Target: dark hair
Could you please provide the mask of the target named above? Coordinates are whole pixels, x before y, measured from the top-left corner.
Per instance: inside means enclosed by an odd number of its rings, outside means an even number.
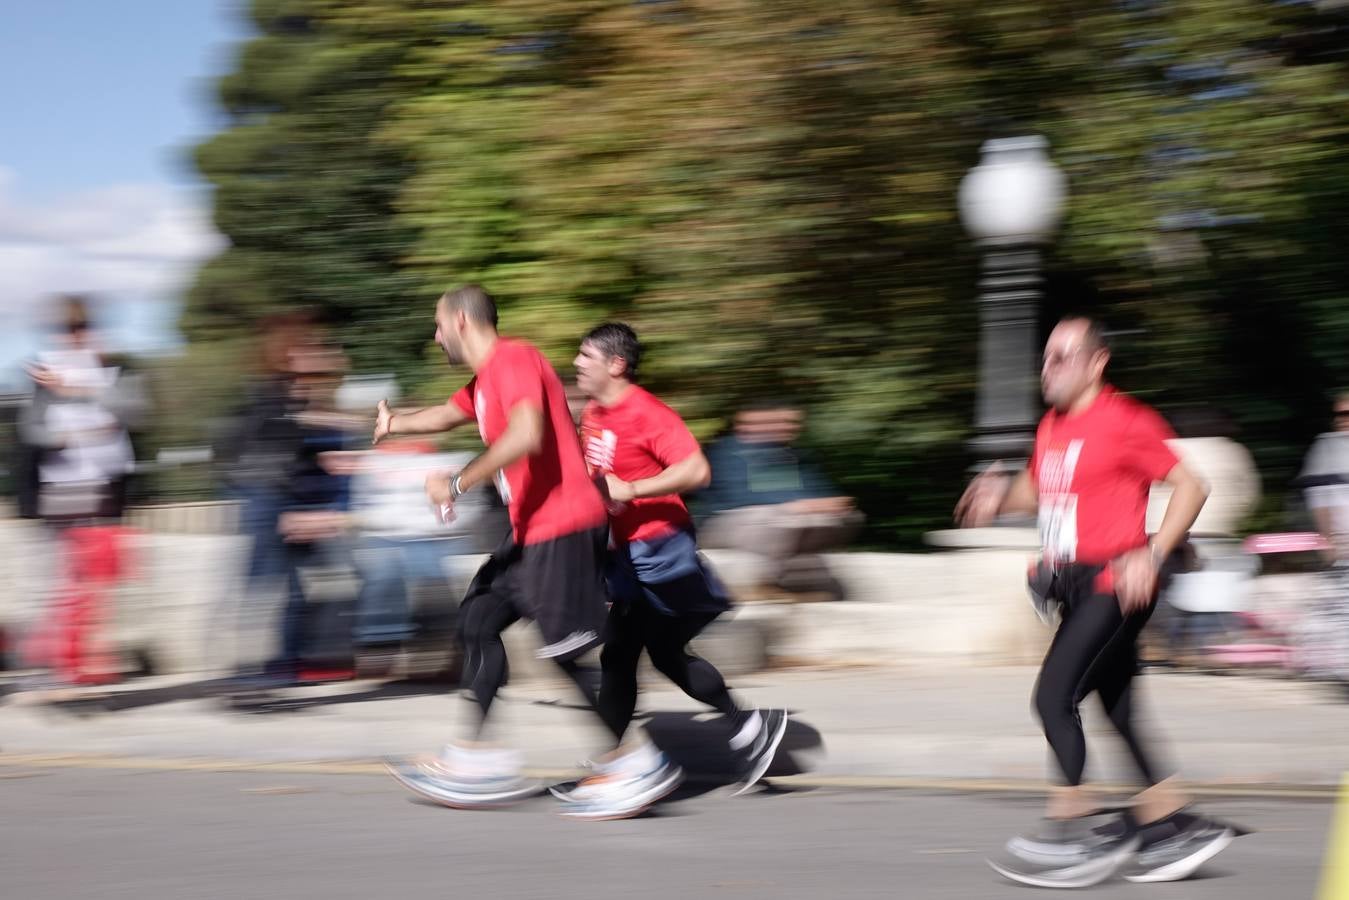
[[[70,334],[85,331],[90,328],[89,302],[83,295],[67,294],[58,298],[62,308],[60,328]]]
[[[744,412],[753,413],[788,411],[803,413],[804,409],[803,404],[796,402],[788,394],[770,397],[755,397],[735,406],[736,414]]]
[[[609,358],[618,357],[624,359],[626,366],[625,377],[630,381],[636,381],[642,353],[641,345],[634,330],[628,324],[612,322],[602,324],[594,328],[584,336],[581,343],[592,343]]]
[[[478,323],[496,328],[498,323],[498,314],[495,301],[485,289],[476,284],[468,284],[447,292],[439,300],[449,312],[463,310],[468,318]]]
[[[313,312],[307,309],[293,309],[270,312],[258,319],[254,326],[254,333],[261,336],[257,346],[258,362],[263,371],[273,374],[289,373],[291,352],[311,340],[315,319]]]

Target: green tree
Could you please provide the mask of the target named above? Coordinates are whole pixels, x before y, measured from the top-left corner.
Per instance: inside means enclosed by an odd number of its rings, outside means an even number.
[[[220,361],[262,311],[307,305],[332,321],[361,369],[395,372],[422,397],[444,396],[462,381],[429,345],[431,300],[450,284],[479,280],[501,298],[505,329],[536,341],[565,366],[580,333],[606,317],[631,320],[652,350],[646,378],[710,437],[744,401],[779,396],[809,407],[812,439],[841,483],[864,501],[874,542],[906,544],[945,521],[965,463],[974,387],[976,256],[954,217],[956,185],[988,136],[1043,132],[1071,182],[1072,204],[1049,261],[1044,323],[1066,309],[1088,309],[1121,329],[1118,381],[1166,408],[1199,402],[1230,407],[1269,480],[1272,516],[1307,441],[1324,420],[1324,392],[1349,377],[1346,269],[1333,226],[1348,206],[1344,52],[1321,36],[1334,14],[1260,0],[1015,0],[994,4],[972,0],[492,0],[255,0],[249,13],[257,29],[219,90],[232,127],[199,148],[198,163],[216,187],[217,220],[232,246],[203,269],[190,296],[185,328]]]
[[[405,376],[415,370],[417,355],[427,336],[421,300],[402,260],[414,237],[409,225],[396,217],[393,203],[412,166],[396,146],[377,136],[389,104],[416,89],[398,66],[427,30],[420,4],[254,0],[249,14],[258,34],[242,46],[236,69],[221,80],[217,94],[232,126],[196,148],[197,166],[215,188],[215,224],[229,238],[230,248],[203,268],[189,296],[183,327],[191,340],[207,341],[247,329],[264,313],[304,306],[354,339],[346,341],[358,367],[392,366]]]

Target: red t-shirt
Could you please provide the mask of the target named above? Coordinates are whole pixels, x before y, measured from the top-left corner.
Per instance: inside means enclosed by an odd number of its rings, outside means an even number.
[[[1145,521],[1151,484],[1166,477],[1179,460],[1166,443],[1175,434],[1155,410],[1107,386],[1087,410],[1072,416],[1051,409],[1039,423],[1030,466],[1039,493],[1039,526],[1046,556],[1059,562],[1106,563],[1124,552],[1146,544]]]
[[[582,413],[581,432],[586,462],[593,477],[598,479],[609,473],[629,482],[654,476],[699,451],[699,444],[677,413],[645,389],[633,384],[615,405],[605,407],[591,400]],[[691,528],[691,521],[686,505],[677,494],[639,498],[615,508],[611,524],[614,540],[621,545],[636,540],[644,541]]]
[[[544,430],[540,450],[515,461],[497,474],[497,487],[508,506],[516,542],[530,545],[602,525],[607,515],[600,495],[588,474],[562,385],[554,369],[537,349],[522,341],[498,338],[488,359],[468,384],[451,398],[458,407],[477,421],[483,441],[491,446],[507,429],[511,410],[522,402],[544,412]]]

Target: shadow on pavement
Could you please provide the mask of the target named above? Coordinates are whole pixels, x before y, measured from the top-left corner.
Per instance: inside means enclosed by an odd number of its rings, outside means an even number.
[[[647,717],[645,728],[652,741],[677,765],[681,766],[691,782],[713,785],[710,789],[735,783],[739,776],[739,759],[731,750],[728,743],[730,733],[727,723],[718,716],[681,712],[654,712]],[[789,719],[786,733],[766,777],[803,774],[815,768],[824,752],[824,742],[819,731],[802,720],[793,717]]]
[[[134,683],[108,688],[78,688],[55,691],[56,696],[40,703],[45,709],[80,715],[117,712],[177,702],[198,700],[218,696],[232,683],[232,679],[213,678],[172,684],[136,687]]]
[[[452,698],[458,693],[454,687],[442,681],[429,680],[402,680],[377,683],[371,682],[361,689],[319,694],[295,694],[290,691],[304,688],[289,687],[274,689],[264,687],[254,690],[236,687],[217,694],[223,705],[232,712],[254,715],[297,713],[326,707],[418,696],[434,695]]]
[[[443,679],[427,679],[378,682],[346,682],[351,689],[325,693],[303,693],[322,685],[333,691],[333,684],[282,684],[268,679],[229,677],[137,688],[133,683],[106,689],[80,688],[59,692],[59,697],[42,701],[41,706],[46,710],[80,716],[103,714],[180,702],[214,699],[231,711],[247,713],[299,712],[310,708],[432,694],[445,696],[455,689]]]

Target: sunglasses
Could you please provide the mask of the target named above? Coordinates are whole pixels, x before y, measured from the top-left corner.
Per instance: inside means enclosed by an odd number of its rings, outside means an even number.
[[[1057,351],[1045,354],[1042,359],[1042,367],[1055,367],[1067,364],[1081,354],[1086,348],[1079,346],[1067,351]]]

